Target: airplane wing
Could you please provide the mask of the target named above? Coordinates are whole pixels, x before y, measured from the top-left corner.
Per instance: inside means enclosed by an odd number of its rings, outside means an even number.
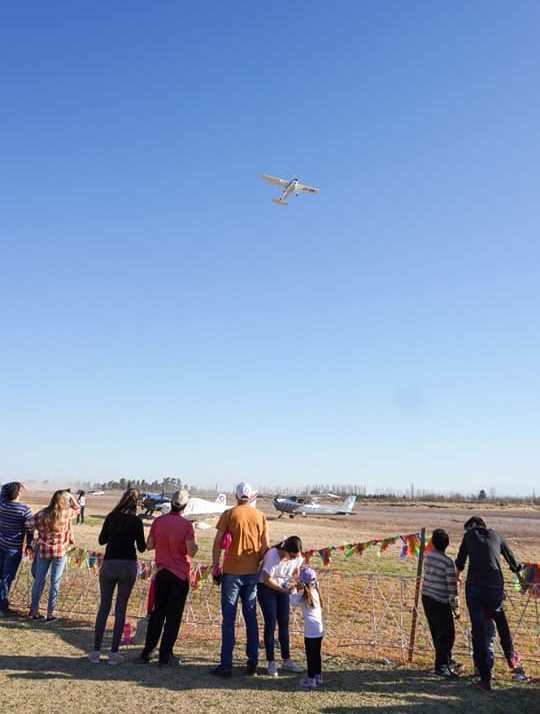
[[[262,175],[262,179],[271,184],[274,185],[284,188],[289,184],[288,180],[283,179],[269,175]]]
[[[318,188],[307,186],[297,182],[296,187],[296,191],[298,192],[311,193],[319,193],[320,189]]]

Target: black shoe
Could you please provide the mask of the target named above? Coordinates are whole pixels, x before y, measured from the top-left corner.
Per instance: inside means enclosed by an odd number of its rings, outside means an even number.
[[[160,667],[164,667],[171,666],[172,667],[180,665],[180,661],[179,657],[172,655],[166,660],[161,660],[159,661],[159,665]]]
[[[211,674],[224,678],[229,678],[233,675],[231,670],[226,668],[222,665],[218,665],[217,667],[212,670],[211,669]]]
[[[246,673],[248,676],[252,676],[256,675],[257,671],[257,664],[251,663],[248,662],[246,669]]]
[[[147,652],[143,650],[137,660],[138,663],[143,664],[149,664],[150,662],[150,653]]]
[[[435,668],[435,675],[448,679],[456,679],[459,675],[455,672],[447,665],[443,665]]]

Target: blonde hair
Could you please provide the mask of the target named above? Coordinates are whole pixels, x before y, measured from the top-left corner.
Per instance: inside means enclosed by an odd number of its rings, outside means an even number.
[[[52,496],[48,506],[42,511],[44,515],[43,519],[44,523],[48,530],[55,532],[61,531],[61,524],[63,513],[68,507],[68,499],[64,490],[56,490]]]

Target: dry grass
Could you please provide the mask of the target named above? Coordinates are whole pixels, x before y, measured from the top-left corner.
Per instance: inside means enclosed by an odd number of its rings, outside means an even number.
[[[185,663],[175,670],[161,670],[155,665],[145,667],[129,661],[119,667],[91,666],[84,657],[92,644],[92,626],[85,621],[61,621],[51,627],[33,625],[21,618],[0,621],[0,678],[2,711],[39,712],[46,714],[76,707],[82,712],[172,711],[182,708],[213,712],[233,709],[238,712],[251,711],[389,712],[396,714],[463,712],[518,712],[526,714],[540,711],[540,690],[538,683],[519,685],[504,679],[504,669],[499,667],[498,691],[491,696],[475,691],[467,681],[446,684],[430,676],[427,656],[418,657],[413,668],[398,666],[400,653],[380,646],[369,648],[362,612],[370,592],[365,590],[366,574],[414,576],[416,561],[400,562],[395,548],[380,558],[370,552],[346,563],[337,555],[332,559],[331,573],[323,577],[330,635],[325,645],[325,690],[308,694],[298,690],[298,676],[283,676],[277,682],[263,675],[248,679],[239,669],[231,681],[214,680],[208,673],[219,657],[219,627],[192,625],[188,612],[177,649]],[[362,541],[377,536],[413,532],[423,525],[430,529],[441,524],[450,531],[455,552],[469,508],[465,506],[444,509],[374,506],[360,507],[358,516],[350,519],[278,519],[269,511],[271,537],[274,542],[290,534],[299,534],[307,547]],[[489,522],[506,534],[521,559],[540,560],[539,511],[503,509],[490,511]],[[75,527],[78,544],[96,549],[100,523],[116,498],[116,494],[103,500],[91,499],[87,511],[93,518],[85,525]],[[217,625],[219,614],[217,592],[213,589],[194,594],[194,611],[207,609]],[[214,530],[198,531],[201,561],[208,562]],[[378,634],[379,640],[392,640],[400,613],[395,612]],[[139,611],[144,599],[140,582],[133,596],[133,608]],[[294,655],[303,661],[301,636],[293,635]],[[388,579],[384,592],[390,603],[398,580]],[[95,607],[97,578],[87,593],[87,602]],[[421,625],[419,633],[420,651],[427,643],[426,632]],[[384,654],[394,658],[392,666],[373,659]],[[532,645],[538,655],[539,640],[532,630]],[[139,649],[131,647],[127,657],[132,661]],[[240,640],[235,653],[241,657],[243,644]],[[39,496],[32,503],[42,505],[45,499]],[[410,609],[400,616],[410,618]]]

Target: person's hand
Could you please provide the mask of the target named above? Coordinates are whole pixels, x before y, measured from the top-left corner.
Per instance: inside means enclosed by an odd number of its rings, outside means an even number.
[[[25,556],[28,558],[32,558],[34,553],[34,551],[32,547],[27,545],[25,549]]]
[[[222,579],[222,575],[223,575],[221,567],[218,565],[214,565],[212,569],[212,576],[214,584],[219,587],[221,584]]]

